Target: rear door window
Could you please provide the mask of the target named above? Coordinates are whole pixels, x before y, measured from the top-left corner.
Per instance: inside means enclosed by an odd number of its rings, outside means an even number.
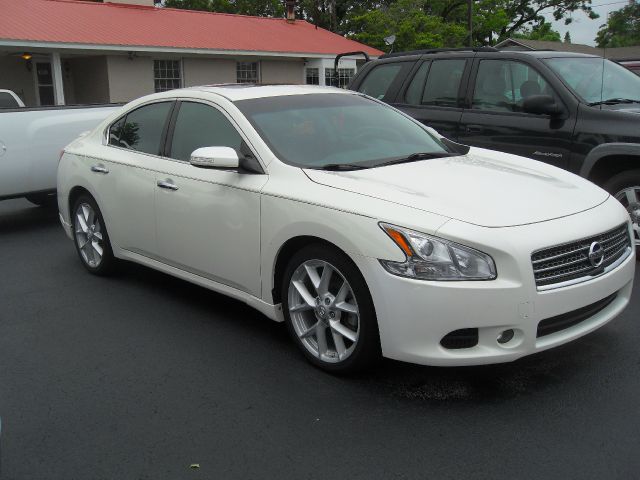
[[[426,105],[452,107],[457,107],[459,103],[459,91],[466,64],[466,59],[448,59],[444,60],[435,60],[431,62],[426,62],[421,66],[408,88],[405,97],[406,102],[413,105]]]
[[[358,91],[377,99],[382,100],[387,94],[394,81],[402,69],[402,63],[392,63],[382,64],[374,67],[361,84],[358,89]]]
[[[171,109],[173,102],[160,102],[144,106],[135,110],[127,114],[125,118],[119,120],[110,127],[109,144],[128,149],[144,153],[155,155],[160,155],[162,147],[161,143],[168,115]]]

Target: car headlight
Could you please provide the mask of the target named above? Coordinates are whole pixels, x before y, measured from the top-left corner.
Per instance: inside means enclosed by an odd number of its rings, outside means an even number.
[[[466,246],[418,232],[380,222],[381,227],[394,242],[406,255],[405,261],[399,262],[380,259],[382,266],[390,273],[401,276],[426,280],[446,281],[467,280],[490,280],[496,278],[496,268],[493,259],[487,254]]]

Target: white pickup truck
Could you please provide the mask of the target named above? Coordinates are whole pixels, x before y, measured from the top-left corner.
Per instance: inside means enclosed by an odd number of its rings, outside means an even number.
[[[7,90],[0,90],[0,200],[23,197],[38,205],[42,205],[55,202],[56,177],[59,158],[64,147],[85,131],[91,130],[116,109],[121,107],[117,105],[77,106],[64,106],[25,108],[18,96]]]

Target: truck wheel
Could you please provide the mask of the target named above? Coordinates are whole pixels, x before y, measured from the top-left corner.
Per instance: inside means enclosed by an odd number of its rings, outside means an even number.
[[[57,197],[55,193],[51,194],[39,194],[27,195],[25,198],[30,202],[38,206],[47,207],[54,206],[57,202]]]
[[[631,170],[619,174],[611,178],[604,184],[604,188],[616,198],[628,211],[633,225],[634,239],[636,247],[636,253],[640,255],[640,170]]]

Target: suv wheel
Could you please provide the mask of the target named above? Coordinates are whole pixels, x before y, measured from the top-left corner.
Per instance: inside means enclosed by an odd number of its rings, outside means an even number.
[[[640,254],[640,170],[633,170],[621,173],[611,178],[605,183],[604,188],[609,192],[627,209],[632,221],[636,248],[636,252]]]

